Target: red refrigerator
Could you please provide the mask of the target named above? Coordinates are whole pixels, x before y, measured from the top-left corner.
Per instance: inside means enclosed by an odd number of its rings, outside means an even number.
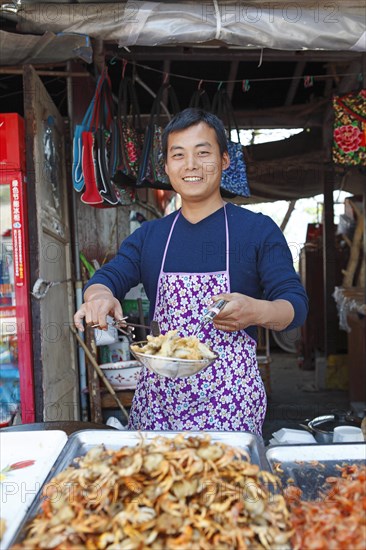
[[[16,413],[20,412],[22,423],[29,423],[35,420],[32,339],[29,269],[29,251],[25,167],[25,147],[24,120],[17,113],[0,114],[0,427],[9,424]]]

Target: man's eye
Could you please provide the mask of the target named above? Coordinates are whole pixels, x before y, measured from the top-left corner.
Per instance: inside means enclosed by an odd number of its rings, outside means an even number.
[[[183,156],[182,153],[175,153],[177,154],[173,154],[173,158],[181,158]]]
[[[201,156],[204,155],[208,155],[209,153],[209,151],[199,151],[199,153],[197,153]]]

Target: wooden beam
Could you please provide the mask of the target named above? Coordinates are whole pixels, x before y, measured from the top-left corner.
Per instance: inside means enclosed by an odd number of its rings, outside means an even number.
[[[337,79],[338,78],[335,66],[333,63],[329,63],[331,64],[327,64],[327,66],[326,71],[327,75],[334,77],[332,78],[328,78],[325,82],[324,92],[323,94],[325,98],[327,98],[331,96],[332,89],[333,85],[333,81]]]
[[[286,106],[292,105],[296,92],[301,81],[300,77],[303,73],[306,64],[305,61],[301,61],[296,64],[296,65],[294,73],[294,77],[291,81],[284,104]]]
[[[92,75],[87,72],[73,72],[67,71],[45,70],[35,70],[36,74],[39,76],[54,76],[67,78],[70,77],[91,77]],[[11,75],[24,75],[24,68],[16,68],[0,67],[0,74]]]
[[[261,49],[246,49],[231,47],[214,47],[210,46],[196,47],[184,46],[166,47],[162,46],[160,47],[134,46],[130,47],[131,52],[123,51],[114,44],[105,41],[107,59],[116,56],[129,60],[142,61],[166,60],[183,61],[193,60],[196,61],[232,61],[236,59],[240,61],[249,61],[258,63],[258,53]],[[355,59],[361,59],[363,53],[359,52],[337,51],[323,51],[313,50],[293,51],[264,49],[263,58],[265,62],[296,62],[300,61],[315,62],[328,62],[333,61],[338,62],[350,62]]]
[[[286,213],[281,223],[280,228],[282,232],[284,232],[292,213],[294,211],[297,200],[291,200],[288,205],[288,208]]]
[[[239,64],[239,60],[232,60],[230,64],[230,68],[228,78],[229,81],[226,88],[227,89],[227,93],[230,99],[231,101],[232,99],[233,92],[234,90],[235,82],[231,82],[235,80],[236,80],[238,71]]]
[[[301,128],[322,127],[323,123],[324,111],[325,106],[328,101],[323,99],[309,104],[299,105],[295,105],[287,107],[278,107],[267,109],[236,110],[235,115],[239,128],[247,129],[278,128]],[[141,115],[142,124],[146,125],[151,114],[147,113]],[[163,125],[168,122],[168,118],[166,114],[162,113],[160,117]]]
[[[167,74],[167,78],[169,77],[171,62],[170,60],[164,60],[163,65],[163,71],[166,76]],[[163,94],[162,101],[168,108],[169,110],[169,105],[167,105],[168,101],[168,91],[169,90],[165,89]]]

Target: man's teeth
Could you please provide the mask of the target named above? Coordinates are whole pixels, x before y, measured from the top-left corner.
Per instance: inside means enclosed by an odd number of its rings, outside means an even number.
[[[201,181],[203,179],[200,177],[195,177],[197,176],[193,177],[194,176],[190,177],[185,177],[184,179],[183,177],[184,181],[191,182]]]

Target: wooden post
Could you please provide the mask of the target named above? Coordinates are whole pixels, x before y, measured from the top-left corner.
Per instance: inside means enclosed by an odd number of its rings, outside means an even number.
[[[363,263],[366,264],[366,186],[364,186],[363,199],[364,226],[363,241]],[[363,84],[363,88],[366,88],[366,52],[362,56],[362,64]],[[366,278],[365,276],[364,295],[364,302],[366,305]],[[366,356],[366,332],[365,330],[364,340],[364,344],[365,358]],[[366,322],[365,327],[366,329]],[[366,369],[366,364],[365,367]]]
[[[324,276],[323,280],[324,288],[324,316],[325,338],[325,358],[336,352],[336,343],[338,327],[338,320],[335,300],[332,295],[335,287],[336,273],[336,257],[334,227],[334,214],[333,201],[334,179],[334,169],[332,164],[325,164],[323,172],[324,196],[323,229],[323,270]]]
[[[88,384],[90,410],[90,422],[102,423],[102,416],[101,401],[99,377],[96,371],[86,357]],[[93,329],[87,326],[85,333],[86,345],[89,349],[97,361],[97,353]]]

